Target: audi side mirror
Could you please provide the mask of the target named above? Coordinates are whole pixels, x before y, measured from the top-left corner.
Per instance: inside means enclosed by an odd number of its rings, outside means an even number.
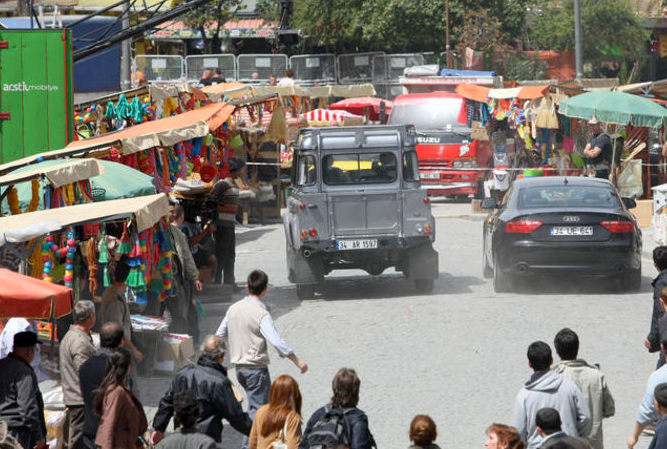
[[[482,200],[480,207],[484,210],[492,210],[496,208],[497,204],[495,198],[487,197]]]
[[[637,207],[637,205],[635,199],[626,197],[623,197],[622,200],[627,210],[628,209],[632,209]]]

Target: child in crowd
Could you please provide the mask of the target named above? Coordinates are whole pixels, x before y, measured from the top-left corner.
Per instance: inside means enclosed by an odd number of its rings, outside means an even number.
[[[436,423],[427,415],[416,415],[411,422],[409,433],[410,440],[413,444],[408,449],[440,449],[438,445],[433,443],[437,436]]]

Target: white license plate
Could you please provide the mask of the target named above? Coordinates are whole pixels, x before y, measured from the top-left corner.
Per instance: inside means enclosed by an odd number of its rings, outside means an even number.
[[[440,179],[440,173],[436,172],[429,172],[427,173],[420,173],[420,178],[423,179]]]
[[[340,240],[336,241],[336,250],[354,250],[373,249],[377,249],[378,245],[377,239],[359,239],[355,240]]]
[[[551,227],[550,235],[554,236],[589,236],[593,235],[593,226],[563,226],[561,227]]]

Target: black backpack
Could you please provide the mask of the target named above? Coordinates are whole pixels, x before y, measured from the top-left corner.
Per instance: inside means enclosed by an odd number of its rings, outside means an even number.
[[[352,409],[333,408],[329,403],[325,407],[325,413],[313,426],[306,438],[306,442],[305,447],[309,449],[326,449],[332,447],[337,447],[341,445],[345,447],[350,447],[351,439],[351,428],[348,421],[345,416],[345,412]]]

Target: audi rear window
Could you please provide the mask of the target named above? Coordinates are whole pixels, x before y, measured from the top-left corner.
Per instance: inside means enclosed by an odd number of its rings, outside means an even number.
[[[575,208],[593,208],[616,209],[620,208],[620,203],[617,195],[610,188],[593,186],[559,185],[561,186],[535,186],[528,188],[523,188],[518,191],[518,208],[523,209],[556,208],[570,207]]]

